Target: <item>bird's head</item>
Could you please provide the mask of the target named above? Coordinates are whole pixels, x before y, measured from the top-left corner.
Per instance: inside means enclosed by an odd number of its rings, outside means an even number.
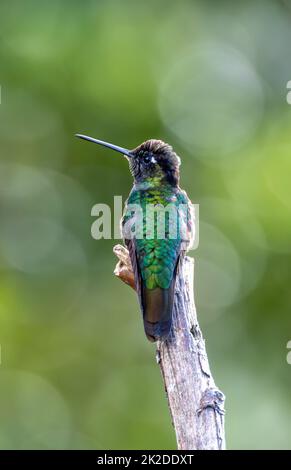
[[[160,140],[151,139],[151,140],[146,141],[130,152],[132,156],[129,160],[130,169],[135,181],[152,180],[161,181],[166,181],[175,187],[179,182],[179,173],[180,159],[173,150],[171,146]]]
[[[151,139],[146,141],[134,149],[130,150],[102,141],[86,136],[79,134],[76,136],[84,139],[112,149],[122,154],[128,159],[131,172],[134,178],[135,182],[149,182],[153,181],[158,183],[167,182],[173,186],[177,186],[179,182],[179,173],[180,159],[173,150],[171,146],[160,140]]]

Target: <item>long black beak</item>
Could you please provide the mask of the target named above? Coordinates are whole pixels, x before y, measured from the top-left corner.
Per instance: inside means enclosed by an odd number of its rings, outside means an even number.
[[[80,134],[76,134],[75,136],[82,139],[101,145],[116,151],[130,158],[133,156],[128,149],[123,148],[113,144],[100,140],[84,135]]]

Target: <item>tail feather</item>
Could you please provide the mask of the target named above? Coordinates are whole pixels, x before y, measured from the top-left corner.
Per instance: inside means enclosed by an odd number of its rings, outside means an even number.
[[[143,316],[145,333],[150,341],[154,342],[158,340],[163,340],[167,338],[170,332],[172,324],[172,315],[174,300],[174,288],[175,282],[173,278],[171,285],[168,289],[157,288],[151,289],[143,288],[142,294]]]

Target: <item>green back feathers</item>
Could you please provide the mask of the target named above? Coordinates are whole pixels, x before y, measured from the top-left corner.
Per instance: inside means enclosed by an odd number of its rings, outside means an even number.
[[[170,227],[171,219],[168,212],[161,214],[165,221],[164,230],[165,238],[159,238],[159,233],[157,228],[158,216],[151,211],[146,212],[149,206],[153,207],[159,205],[162,209],[171,203],[177,207],[188,202],[182,192],[178,189],[174,192],[171,186],[154,187],[145,190],[133,189],[127,202],[130,205],[138,205],[143,210],[142,238],[137,238],[134,240],[136,256],[140,273],[144,286],[148,289],[154,289],[158,287],[165,289],[169,289],[174,274],[181,247],[181,237],[179,229],[179,219],[176,229],[176,238],[170,238]],[[123,219],[123,225],[134,217],[131,210],[130,206],[128,206]],[[149,234],[149,222],[154,231]]]

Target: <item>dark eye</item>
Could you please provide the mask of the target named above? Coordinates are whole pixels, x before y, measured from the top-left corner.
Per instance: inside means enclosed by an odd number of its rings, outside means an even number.
[[[151,156],[148,154],[146,154],[143,158],[144,163],[149,164],[151,161]]]

